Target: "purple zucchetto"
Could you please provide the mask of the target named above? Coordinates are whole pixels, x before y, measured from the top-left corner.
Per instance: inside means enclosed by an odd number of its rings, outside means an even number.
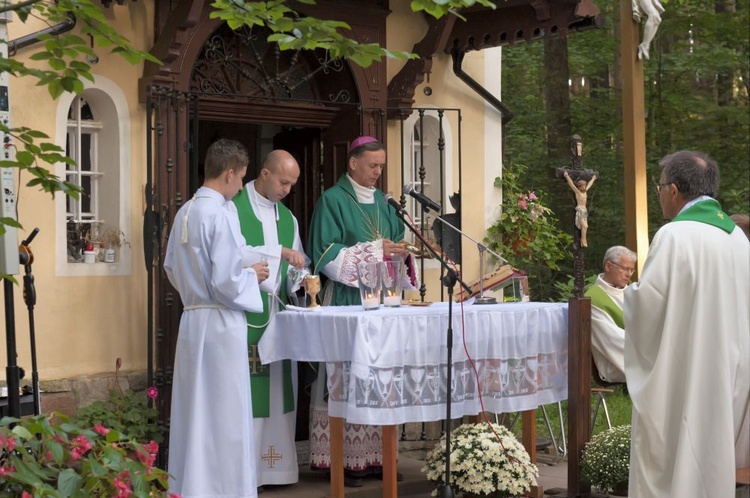
[[[356,148],[366,144],[374,142],[378,142],[378,140],[371,136],[360,136],[353,141],[350,146],[349,151],[350,153]]]

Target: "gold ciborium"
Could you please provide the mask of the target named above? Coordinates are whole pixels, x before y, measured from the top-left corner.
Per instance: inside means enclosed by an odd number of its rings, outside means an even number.
[[[320,279],[319,275],[308,274],[303,277],[303,282],[302,284],[305,289],[306,293],[310,298],[310,303],[308,304],[308,308],[313,308],[318,306],[316,297],[320,290]]]

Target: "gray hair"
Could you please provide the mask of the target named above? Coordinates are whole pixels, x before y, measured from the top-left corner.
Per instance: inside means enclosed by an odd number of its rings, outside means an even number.
[[[623,257],[637,261],[637,254],[631,250],[624,246],[611,246],[605,253],[603,261],[603,267],[608,261],[612,262],[617,263],[617,260]]]
[[[718,167],[715,161],[702,152],[692,151],[680,151],[664,157],[659,163],[663,169],[666,182],[675,184],[683,198],[687,201],[694,199],[702,195],[716,197],[720,180]]]

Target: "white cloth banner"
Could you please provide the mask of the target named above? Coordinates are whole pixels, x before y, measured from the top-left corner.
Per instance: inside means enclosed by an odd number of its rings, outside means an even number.
[[[357,424],[394,425],[409,422],[426,422],[444,419],[447,396],[447,349],[448,303],[436,303],[427,307],[382,308],[365,312],[361,306],[324,307],[317,313],[290,311],[278,313],[269,325],[259,344],[261,360],[265,363],[286,359],[327,363],[329,399],[329,414]],[[478,374],[485,411],[500,413],[528,410],[541,405],[567,399],[567,304],[526,302],[463,306],[463,319],[460,303],[453,304],[453,341],[451,381],[452,417],[477,414],[482,410],[472,358]]]

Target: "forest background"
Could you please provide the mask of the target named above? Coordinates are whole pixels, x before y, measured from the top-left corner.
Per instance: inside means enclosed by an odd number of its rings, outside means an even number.
[[[559,218],[560,228],[571,234],[573,223],[573,197],[565,181],[555,176],[555,169],[571,166],[570,139],[573,134],[581,136],[583,144],[583,166],[600,173],[588,196],[589,222],[589,247],[584,250],[587,280],[600,272],[604,253],[611,245],[625,245],[625,215],[619,17],[621,0],[596,0],[604,21],[603,27],[561,37],[550,37],[505,48],[502,60],[502,100],[516,115],[504,128],[504,171],[512,171],[517,164],[528,167],[520,182],[524,190],[543,192],[546,203]],[[747,101],[750,82],[750,21],[748,0],[673,0],[664,4],[666,9],[650,52],[650,59],[644,61],[647,166],[649,182],[649,240],[664,222],[654,185],[660,176],[659,160],[667,154],[684,149],[704,151],[718,162],[722,179],[718,199],[727,213],[750,213],[750,108]],[[541,266],[525,269],[531,273],[533,300],[567,300],[572,288],[572,256],[561,263],[558,271]]]

